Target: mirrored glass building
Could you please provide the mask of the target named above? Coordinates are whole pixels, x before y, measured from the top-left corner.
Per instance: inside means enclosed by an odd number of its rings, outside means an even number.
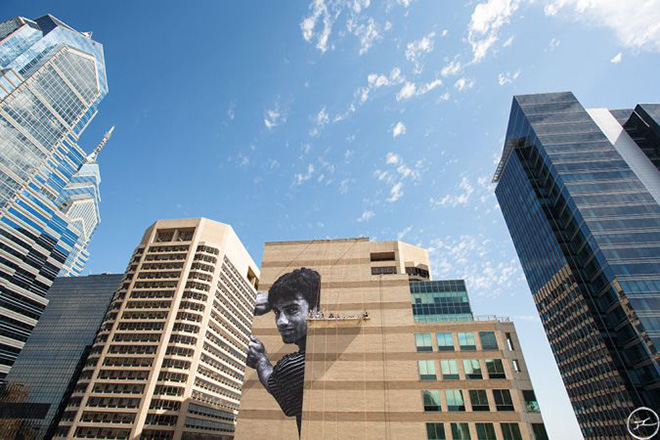
[[[76,382],[113,295],[121,284],[123,274],[105,274],[80,277],[56,278],[48,293],[49,304],[0,389],[0,439],[29,439],[38,440],[50,438]]]
[[[633,110],[585,109],[571,92],[514,96],[502,158],[495,174],[496,194],[583,434],[588,439],[630,438],[625,423],[631,411],[640,406],[660,408],[660,216],[660,114],[658,105],[639,105]]]
[[[98,105],[108,91],[102,45],[92,39],[90,33],[79,32],[52,16],[47,15],[35,20],[19,17],[0,22],[0,382],[4,379],[47,304],[46,293],[83,234],[60,207],[58,201],[65,187],[83,164],[86,154],[78,145],[78,138],[96,114]]]

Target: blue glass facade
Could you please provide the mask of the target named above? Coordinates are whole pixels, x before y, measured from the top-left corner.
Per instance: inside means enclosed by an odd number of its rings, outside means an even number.
[[[410,282],[410,288],[412,299],[412,309],[415,322],[426,323],[450,321],[468,321],[473,319],[473,317],[464,280],[441,280],[439,281],[414,281]]]
[[[659,177],[648,173],[650,163],[639,165],[639,138],[627,138],[624,121],[632,117],[632,111],[586,111],[570,92],[538,95],[516,96],[513,101],[502,159],[495,176],[497,197],[569,395],[585,438],[620,438],[627,435],[625,420],[633,409],[639,406],[660,407],[660,366],[658,362],[660,319],[660,207],[654,182]],[[635,162],[625,158],[637,153]],[[616,142],[609,134],[617,132]]]
[[[7,439],[29,438],[36,439],[49,438],[57,424],[64,404],[71,393],[87,353],[92,345],[114,292],[119,288],[123,275],[96,275],[73,278],[57,278],[48,292],[49,304],[8,375],[0,399],[0,438]]]
[[[47,304],[46,292],[83,234],[78,225],[74,224],[57,203],[62,191],[82,165],[86,155],[77,144],[79,136],[96,113],[97,106],[108,91],[102,46],[83,33],[78,32],[48,14],[35,20],[18,17],[0,23],[0,237],[0,371],[0,382],[4,379]]]

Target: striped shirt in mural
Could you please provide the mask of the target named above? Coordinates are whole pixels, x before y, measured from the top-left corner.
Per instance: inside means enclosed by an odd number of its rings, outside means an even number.
[[[270,393],[277,401],[286,416],[296,416],[299,434],[301,429],[302,402],[303,396],[304,375],[305,361],[305,351],[301,351],[284,356],[276,365],[268,380],[268,389]]]

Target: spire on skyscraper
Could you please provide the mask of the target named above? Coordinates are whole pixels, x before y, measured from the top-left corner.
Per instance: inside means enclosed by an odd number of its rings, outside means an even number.
[[[111,136],[116,126],[112,126],[104,135],[102,139],[91,154],[87,158],[87,163],[95,163],[100,152],[104,147]]]

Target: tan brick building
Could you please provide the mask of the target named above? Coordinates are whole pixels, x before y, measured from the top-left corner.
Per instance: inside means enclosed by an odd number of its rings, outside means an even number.
[[[302,241],[267,243],[264,250],[259,290],[267,290],[282,275],[302,267],[315,269],[321,276],[320,305],[324,315],[309,318],[305,356],[301,438],[306,440],[399,439],[411,440],[470,439],[547,439],[543,423],[513,324],[507,318],[473,318],[463,280],[430,281],[428,252],[400,241],[377,242],[359,239]],[[274,439],[285,440],[299,437],[295,418],[286,416],[252,369],[247,368],[236,431],[236,440]],[[283,343],[272,312],[254,318],[253,333],[266,347],[268,358],[273,365],[287,354],[297,350],[296,345]]]
[[[239,404],[259,272],[254,262],[230,226],[202,218],[179,220],[159,220],[147,229],[131,258],[121,287],[115,294],[62,418],[54,438],[181,439],[232,439]]]

